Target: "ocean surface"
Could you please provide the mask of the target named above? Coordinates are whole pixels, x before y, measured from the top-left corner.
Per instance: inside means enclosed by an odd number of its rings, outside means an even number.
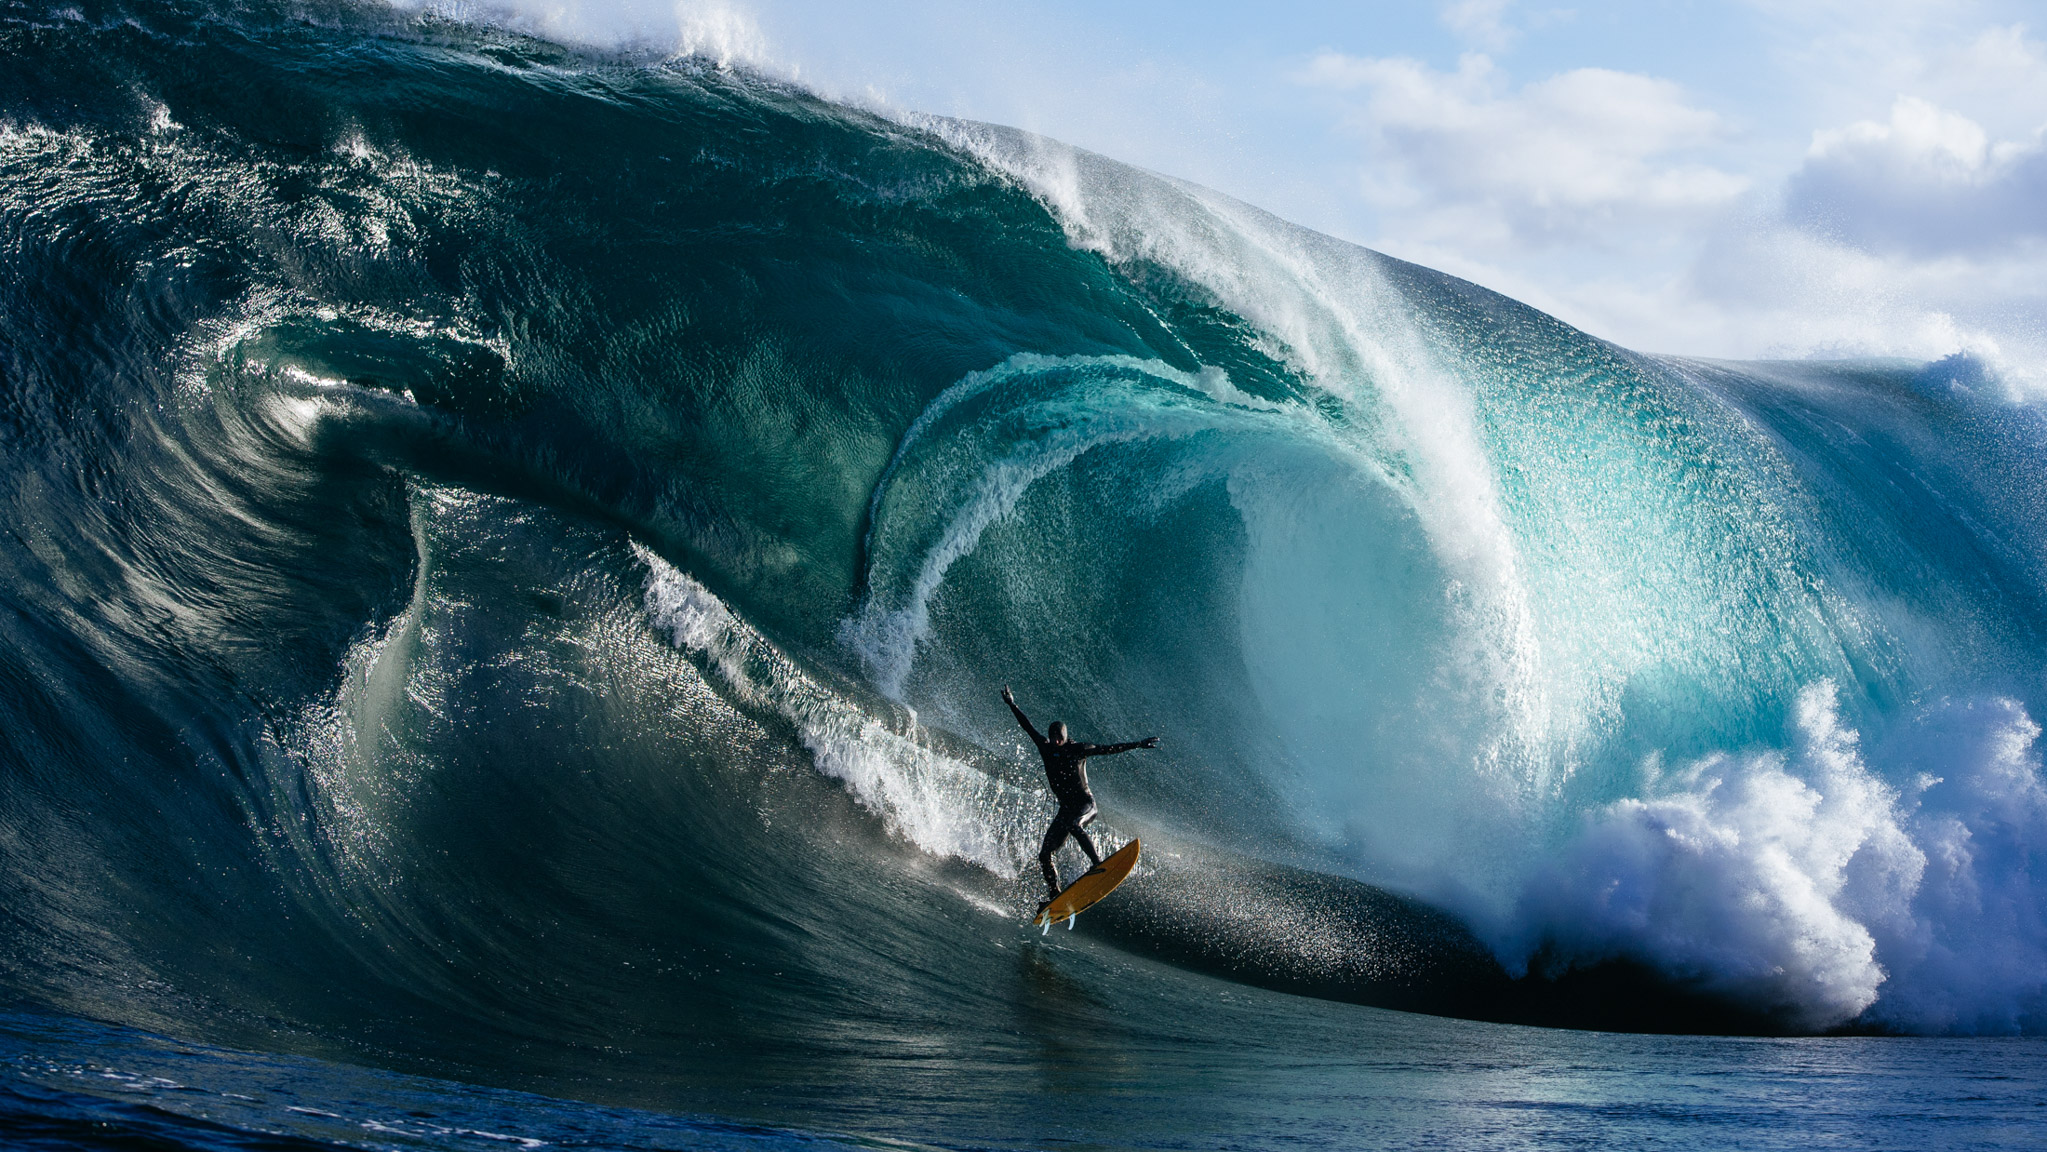
[[[1472,284],[1307,231],[1214,192],[1004,127],[859,109],[710,61],[567,49],[487,25],[357,3],[0,3],[0,1145],[39,1148],[2009,1148],[2047,1145],[2047,466],[2043,411],[1977,360],[1725,363],[1630,352]],[[1139,874],[1070,930],[1032,931],[1037,842],[1053,807],[1035,757],[995,693],[1007,683],[1033,717],[1099,742],[1160,735],[1161,748],[1096,762],[1102,840],[1145,839]]]

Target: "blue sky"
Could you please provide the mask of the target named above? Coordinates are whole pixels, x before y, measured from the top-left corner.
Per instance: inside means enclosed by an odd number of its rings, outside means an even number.
[[[1229,193],[1306,225],[1484,283],[1605,337],[1644,350],[1733,357],[1974,352],[2002,365],[2014,383],[2047,383],[2047,0],[1550,3],[1490,0],[1337,4],[1320,0],[1242,4],[1029,0],[1004,4],[907,0],[854,7],[807,0],[513,0],[518,22],[560,38],[607,42],[628,38],[728,57],[799,79],[841,99],[1021,126]]]

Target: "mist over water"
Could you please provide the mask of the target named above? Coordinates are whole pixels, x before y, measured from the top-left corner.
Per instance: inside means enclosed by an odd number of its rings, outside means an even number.
[[[11,73],[0,81],[0,381],[6,393],[0,691],[0,988],[26,1008],[220,1043],[602,1099],[888,1132],[861,1094],[923,1093],[922,1132],[1029,1103],[1005,1079],[1099,1022],[1165,1067],[1243,1030],[1343,1049],[1332,1000],[1558,1025],[1780,1032],[2037,1033],[2047,992],[2046,801],[2038,743],[2047,565],[2041,419],[1973,361],[1744,364],[1644,357],[1471,285],[1306,231],[1209,191],[994,125],[875,117],[701,56],[648,64],[378,7],[139,4],[0,8]],[[996,693],[1089,739],[1165,738],[1095,769],[1108,841],[1145,836],[1144,870],[1089,920],[1099,943],[1021,940],[1049,798]],[[1225,1028],[1215,997],[1249,997]]]

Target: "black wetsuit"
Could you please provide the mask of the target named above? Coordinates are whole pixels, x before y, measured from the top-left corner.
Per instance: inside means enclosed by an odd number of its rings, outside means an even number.
[[[1155,738],[1118,744],[1099,745],[1069,740],[1057,744],[1039,733],[1014,701],[1005,699],[1016,718],[1033,741],[1044,762],[1048,780],[1060,805],[1041,845],[1039,858],[1048,887],[1054,896],[1061,890],[1053,856],[1070,835],[1096,867],[1102,860],[1084,826],[1097,816],[1097,806],[1087,783],[1086,760],[1091,756],[1114,754],[1155,745]]]

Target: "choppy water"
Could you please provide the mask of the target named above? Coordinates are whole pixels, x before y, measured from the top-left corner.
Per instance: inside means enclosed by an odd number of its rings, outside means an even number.
[[[291,1056],[252,1054],[47,1016],[13,1014],[0,1021],[0,1134],[22,1147],[505,1149],[532,1148],[780,1150],[802,1148],[1352,1148],[1561,1149],[1586,1147],[1960,1149],[2032,1147],[2047,1103],[2047,1048],[2034,1038],[1720,1038],[1606,1034],[1485,1024],[1326,1003],[1310,1013],[1285,995],[1196,980],[1080,948],[1053,947],[990,979],[1015,993],[1021,1029],[1012,1042],[948,1067],[918,1064],[832,1084],[796,1074],[770,1091],[718,1095],[718,1113],[745,1108],[749,1124],[700,1111],[703,1089],[621,1078],[530,1080],[511,1090]],[[1117,989],[1120,976],[1164,984],[1202,999],[1205,1027],[1151,1028],[1074,981],[1087,978]]]
[[[2011,1145],[2043,1098],[2037,1035],[2047,1008],[2047,799],[2036,738],[2047,669],[2047,497],[2040,412],[1975,362],[1728,364],[1634,354],[1459,281],[1308,232],[1198,188],[992,125],[886,119],[702,61],[596,57],[481,27],[345,4],[2,4],[0,31],[0,989],[11,1001],[7,1125],[42,1140],[233,1147],[258,1137],[467,1146],[496,1136],[641,1148],[882,1138],[953,1146],[1362,1144]],[[1165,738],[1096,768],[1109,840],[1144,834],[1147,866],[1119,896],[1055,941],[1022,931],[1048,797],[995,688],[1090,739]],[[1779,1038],[1721,1039],[1528,1029],[1519,1024]]]

